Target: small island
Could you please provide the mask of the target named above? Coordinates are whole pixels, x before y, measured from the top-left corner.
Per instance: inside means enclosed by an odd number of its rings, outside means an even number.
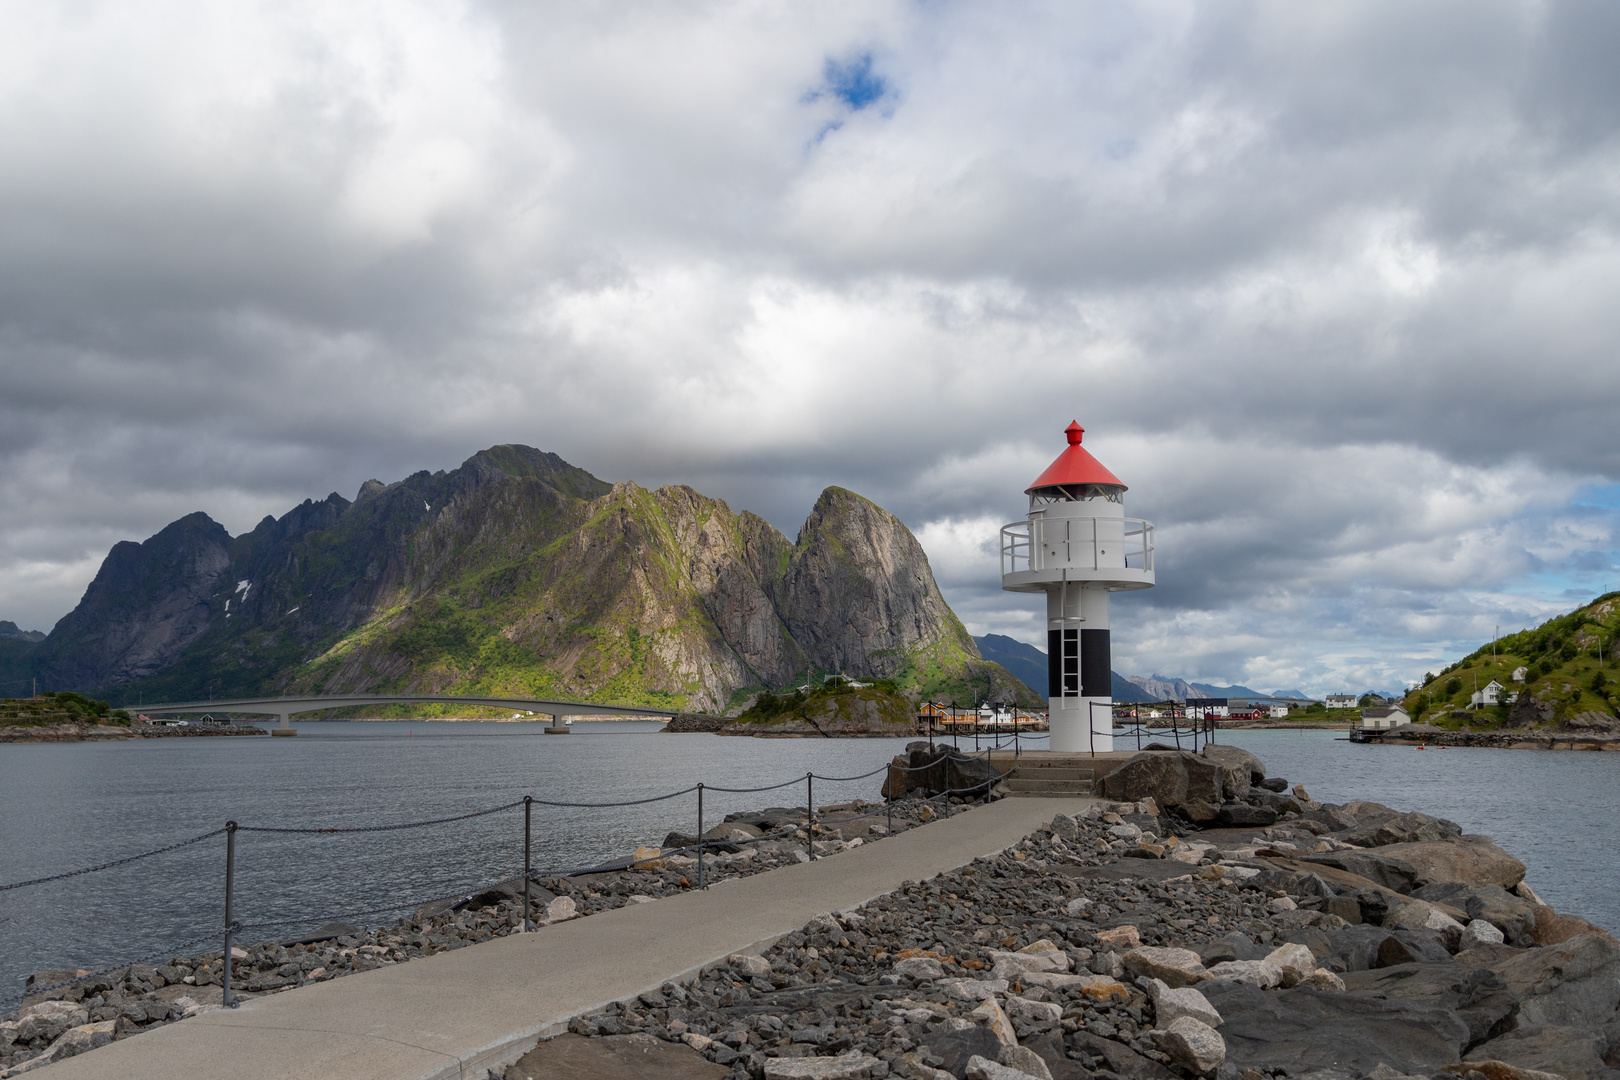
[[[0,743],[31,742],[86,742],[139,738],[220,735],[264,735],[264,730],[253,725],[214,722],[205,720],[180,723],[152,723],[123,709],[113,709],[108,703],[71,692],[47,692],[26,698],[0,700]]]

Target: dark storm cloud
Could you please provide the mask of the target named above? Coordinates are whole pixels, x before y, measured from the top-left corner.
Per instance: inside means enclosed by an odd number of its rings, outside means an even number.
[[[530,5],[220,6],[206,19],[151,0],[117,9],[59,9],[17,24],[0,62],[0,499],[0,616],[43,628],[71,606],[107,547],[201,508],[238,531],[307,497],[455,463],[503,440],[543,446],[610,480],[689,483],[794,532],[823,486],[842,483],[893,509],[918,530],[968,624],[1038,638],[1028,601],[996,590],[995,532],[1078,416],[1099,456],[1132,485],[1127,508],[1160,523],[1161,586],[1121,602],[1120,655],[1137,669],[1327,689],[1349,679],[1390,686],[1501,621],[1537,619],[1614,572],[1614,511],[1575,505],[1582,491],[1620,475],[1608,421],[1620,400],[1617,214],[1620,19],[1601,3],[1162,4]]]

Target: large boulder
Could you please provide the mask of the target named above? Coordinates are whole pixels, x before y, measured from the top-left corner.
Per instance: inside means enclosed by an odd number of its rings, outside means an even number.
[[[1199,755],[1217,764],[1222,770],[1225,796],[1230,800],[1243,801],[1249,796],[1251,786],[1257,785],[1267,777],[1264,764],[1256,755],[1239,747],[1222,744],[1205,744]]]
[[[973,797],[983,796],[1002,775],[984,758],[969,756],[943,743],[930,745],[927,741],[915,741],[907,745],[905,754],[896,756],[891,763],[882,791],[884,798],[896,798],[911,791],[934,796],[950,790]]]
[[[1417,898],[1433,903],[1439,903],[1463,910],[1470,919],[1482,919],[1499,929],[1510,943],[1529,945],[1537,925],[1534,910],[1528,902],[1494,884],[1474,886],[1459,882],[1443,882],[1424,886],[1413,893]]]
[[[1533,920],[1532,939],[1536,945],[1548,945],[1557,944],[1585,934],[1594,934],[1608,935],[1608,932],[1578,917],[1558,913],[1548,905],[1532,907]]]
[[[1613,1020],[1620,1005],[1620,942],[1605,934],[1589,934],[1551,945],[1525,950],[1496,946],[1458,952],[1456,959],[1464,964],[1488,969],[1499,975],[1521,1004],[1518,1029],[1528,1031],[1551,1027],[1595,1028]]]
[[[1502,978],[1490,970],[1447,962],[1434,963],[1411,963],[1343,974],[1346,990],[1394,998],[1425,1006],[1452,1011],[1469,1027],[1468,1045],[1473,1046],[1513,1029],[1520,1005]]]
[[[1409,862],[1384,852],[1374,854],[1361,850],[1341,850],[1301,856],[1297,861],[1315,866],[1331,867],[1370,881],[1386,889],[1403,894],[1410,894],[1420,883],[1420,871]]]
[[[1152,798],[1161,808],[1198,821],[1212,820],[1218,808],[1225,800],[1225,772],[1220,764],[1185,751],[1144,751],[1132,756],[1097,780],[1097,791],[1105,798],[1127,803]]]
[[[1500,1061],[1517,1068],[1563,1077],[1567,1080],[1593,1080],[1614,1075],[1603,1060],[1609,1039],[1601,1032],[1571,1028],[1547,1028],[1534,1031],[1517,1031],[1508,1033],[1472,1050],[1464,1060],[1469,1062]]]
[[[1416,869],[1421,885],[1445,882],[1460,882],[1471,885],[1496,884],[1510,891],[1524,879],[1525,865],[1498,847],[1488,836],[1464,835],[1450,840],[1392,844],[1379,849],[1379,856],[1403,861]]]
[[[1224,1020],[1221,1030],[1231,1065],[1267,1072],[1281,1068],[1294,1077],[1322,1070],[1324,1074],[1351,1077],[1366,1076],[1382,1064],[1406,1074],[1427,1074],[1458,1061],[1469,1040],[1469,1027],[1452,1010],[1366,993],[1320,993],[1312,988],[1270,991],[1234,982],[1210,982],[1200,988]]]
[[[1391,814],[1369,814],[1357,816],[1357,824],[1352,828],[1335,835],[1342,842],[1361,847],[1379,847],[1396,844],[1446,840],[1462,835],[1461,826],[1446,819],[1435,818],[1418,812]]]

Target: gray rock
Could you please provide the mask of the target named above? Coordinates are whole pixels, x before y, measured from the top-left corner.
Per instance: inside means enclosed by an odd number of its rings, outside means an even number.
[[[1216,824],[1223,827],[1264,827],[1272,825],[1278,820],[1279,812],[1268,806],[1260,806],[1234,802],[1220,805],[1215,820]]]
[[[1153,1033],[1154,1040],[1162,1050],[1185,1069],[1200,1075],[1212,1073],[1226,1059],[1226,1048],[1223,1039],[1213,1028],[1190,1017],[1180,1017],[1167,1027]]]
[[[965,1074],[968,1080],[1034,1080],[1032,1074],[977,1055],[969,1059]]]
[[[1081,1030],[1069,1036],[1073,1046],[1095,1058],[1101,1058],[1109,1071],[1132,1080],[1179,1080],[1174,1073],[1154,1060],[1147,1058],[1121,1043],[1108,1038],[1101,1037],[1089,1031]]]
[[[1067,842],[1076,840],[1079,836],[1079,828],[1075,819],[1067,815],[1058,814],[1053,817],[1051,824],[1051,830],[1055,836]]]
[[[1134,975],[1162,981],[1172,987],[1190,986],[1209,977],[1199,954],[1189,949],[1143,946],[1127,951],[1121,958],[1123,966]]]
[[[1172,988],[1159,979],[1143,979],[1136,980],[1154,1003],[1156,1026],[1165,1027],[1183,1016],[1189,1017],[1213,1028],[1219,1027],[1222,1022],[1221,1016],[1200,991],[1192,987]]]
[[[1464,929],[1459,942],[1459,951],[1480,946],[1501,944],[1505,942],[1505,935],[1497,926],[1483,919],[1472,919]]]
[[[1219,764],[1184,751],[1162,752],[1144,751],[1133,756],[1097,780],[1097,789],[1103,797],[1119,801],[1135,802],[1152,797],[1161,808],[1186,810],[1193,804],[1210,808],[1206,813],[1201,811],[1192,819],[1206,821],[1213,818],[1216,807],[1225,800],[1224,770]]]
[[[766,1059],[763,1074],[766,1080],[853,1080],[887,1074],[888,1065],[880,1059],[865,1053],[830,1057]],[[658,1074],[647,1074],[649,1078]]]
[[[1494,971],[1520,1001],[1519,1028],[1527,1032],[1550,1027],[1595,1028],[1613,1019],[1620,1002],[1620,944],[1606,934],[1588,934],[1556,944],[1525,950],[1508,949],[1500,946],[1476,949],[1457,954],[1461,963]]]
[[[1357,850],[1326,852],[1301,856],[1299,861],[1312,864],[1327,866],[1360,876],[1398,893],[1410,894],[1419,884],[1417,867],[1398,858]]]
[[[930,981],[943,978],[945,973],[940,961],[927,957],[914,957],[897,962],[891,970],[897,975],[907,978],[922,981]]]
[[[1510,890],[1523,880],[1525,869],[1524,864],[1498,847],[1488,836],[1465,835],[1451,840],[1394,844],[1380,849],[1381,854],[1403,862],[1414,868],[1419,878],[1418,885],[1454,881],[1475,885],[1495,884]]]
[[[1249,795],[1251,785],[1258,784],[1265,780],[1266,772],[1263,762],[1251,752],[1232,745],[1211,743],[1205,746],[1200,752],[1200,756],[1217,764],[1222,770],[1223,787],[1227,800],[1241,802]]]
[[[1428,841],[1441,841],[1460,836],[1462,832],[1460,825],[1445,819],[1434,818],[1421,813],[1391,813],[1358,815],[1356,826],[1337,835],[1338,840],[1360,847],[1377,847],[1402,843]]]
[[[1604,1061],[1608,1041],[1602,1032],[1577,1028],[1550,1027],[1528,1032],[1517,1031],[1502,1035],[1470,1051],[1463,1060],[1473,1062],[1492,1060],[1501,1061],[1518,1068],[1556,1074],[1571,1080],[1584,1080],[1613,1075]]]
[[[1425,886],[1414,893],[1420,899],[1461,909],[1472,919],[1483,919],[1500,929],[1507,939],[1517,944],[1528,944],[1535,928],[1535,917],[1531,904],[1496,884],[1470,885],[1460,882],[1444,882]]]
[[[1267,992],[1250,985],[1208,983],[1202,990],[1225,1020],[1221,1030],[1230,1063],[1258,1069],[1285,1068],[1290,1076],[1302,1076],[1317,1070],[1339,1070],[1340,1076],[1364,1076],[1383,1063],[1406,1073],[1428,1073],[1458,1061],[1469,1036],[1468,1026],[1451,1011],[1369,994],[1322,993],[1306,988]]]
[[[1513,1029],[1519,1010],[1519,1001],[1499,976],[1488,970],[1455,963],[1412,963],[1372,970],[1346,973],[1343,978],[1347,992],[1361,992],[1409,1001],[1422,1006],[1453,1011],[1467,1026],[1469,1031],[1467,1045],[1474,1045]]]
[[[1055,1080],[1054,1076],[1043,1058],[1033,1049],[1023,1046],[1012,1046],[1003,1049],[1000,1059],[1000,1063],[1039,1080]]]
[[[941,1067],[959,1080],[965,1078],[969,1060],[976,1056],[997,1061],[1003,1049],[1003,1043],[987,1028],[976,1025],[969,1028],[929,1036],[927,1042],[934,1056],[943,1060]]]

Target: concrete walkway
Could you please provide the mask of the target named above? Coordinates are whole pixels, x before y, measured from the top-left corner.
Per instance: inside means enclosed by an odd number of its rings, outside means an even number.
[[[541,1038],[562,1032],[570,1018],[688,975],[734,952],[760,951],[821,913],[853,908],[910,880],[923,880],[1008,847],[1058,813],[1077,813],[1090,799],[1008,799],[834,856],[718,884],[703,892],[693,891],[275,995],[182,1021],[46,1067],[41,1080],[211,1080],[217,1078],[369,1080],[484,1080],[487,1069],[512,1062]]]

